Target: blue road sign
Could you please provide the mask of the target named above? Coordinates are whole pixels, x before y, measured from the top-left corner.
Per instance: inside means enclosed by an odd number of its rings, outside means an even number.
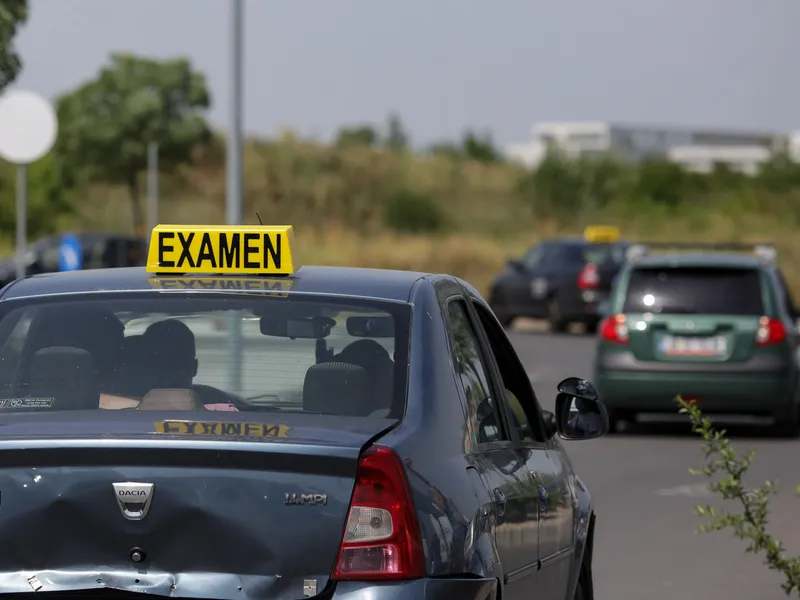
[[[71,234],[63,236],[59,250],[59,271],[72,271],[82,269],[83,253],[80,241],[77,236]]]

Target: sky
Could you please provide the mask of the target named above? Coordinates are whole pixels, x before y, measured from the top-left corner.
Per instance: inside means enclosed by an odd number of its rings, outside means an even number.
[[[800,128],[800,35],[800,2],[796,0],[446,0],[245,0],[244,126],[247,133],[273,135],[287,125],[305,137],[327,140],[343,125],[366,123],[385,124],[389,111],[398,111],[416,145],[456,138],[468,127],[489,132],[500,145],[528,140],[535,121],[603,120],[630,123],[783,131]],[[224,129],[229,115],[229,3],[225,0],[31,0],[31,19],[16,38],[25,68],[16,85],[52,98],[93,77],[112,51],[123,51],[159,58],[187,56],[207,75],[213,99],[210,121]]]

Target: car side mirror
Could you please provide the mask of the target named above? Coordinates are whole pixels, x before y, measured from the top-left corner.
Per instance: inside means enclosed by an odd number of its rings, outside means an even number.
[[[600,400],[597,390],[589,381],[579,378],[569,378],[562,381],[558,386],[559,393],[556,398],[556,407],[555,418],[557,431],[561,438],[567,440],[585,440],[598,438],[609,432],[609,421],[607,411]]]
[[[507,265],[513,270],[517,272],[522,272],[524,269],[524,264],[521,260],[517,259],[511,259],[507,261]]]

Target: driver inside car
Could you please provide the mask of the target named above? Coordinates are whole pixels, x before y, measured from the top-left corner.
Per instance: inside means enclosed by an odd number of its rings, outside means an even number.
[[[144,333],[143,338],[145,348],[151,357],[150,388],[191,389],[198,369],[198,362],[196,356],[196,345],[194,335],[187,325],[178,319],[169,319],[152,323]]]

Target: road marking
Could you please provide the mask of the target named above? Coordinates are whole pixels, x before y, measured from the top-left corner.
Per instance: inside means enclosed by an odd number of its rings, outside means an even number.
[[[670,497],[675,497],[680,496],[692,498],[707,497],[713,496],[713,493],[709,491],[706,484],[693,484],[689,485],[684,485],[656,490],[655,494],[659,496]]]

